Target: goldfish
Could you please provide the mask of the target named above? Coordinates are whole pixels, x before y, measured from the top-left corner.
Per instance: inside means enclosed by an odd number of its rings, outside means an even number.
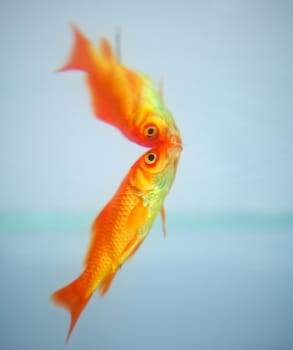
[[[100,41],[99,47],[95,47],[81,32],[75,25],[72,25],[74,36],[74,42],[71,54],[66,64],[57,71],[61,72],[72,70],[78,70],[83,71],[86,75],[86,80],[91,98],[92,107],[95,115],[98,119],[115,127],[131,141],[143,146],[152,148],[162,143],[177,143],[181,144],[181,138],[179,130],[170,111],[166,107],[163,101],[162,93],[162,89],[157,89],[152,81],[146,75],[140,74],[120,63],[115,55],[109,42],[106,38],[102,37]]]
[[[148,234],[157,215],[162,209],[165,198],[171,187],[174,180],[182,147],[177,144],[161,144],[145,153],[133,164],[114,195],[93,222],[91,229],[91,241],[85,259],[83,272],[71,283],[52,294],[51,298],[57,305],[65,308],[70,312],[71,320],[66,340],[68,341],[79,317],[95,290],[99,291],[100,296],[104,296],[111,286],[112,281],[120,267],[135,254]]]

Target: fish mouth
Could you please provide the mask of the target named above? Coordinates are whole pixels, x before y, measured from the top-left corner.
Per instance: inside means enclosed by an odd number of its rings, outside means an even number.
[[[169,144],[170,144],[175,148],[179,148],[181,152],[183,150],[182,141],[181,137],[178,135],[173,134],[173,135],[170,136],[168,142],[169,140]]]
[[[178,133],[172,133],[168,138],[168,143],[172,145],[173,146],[177,147],[181,149],[182,152],[183,149],[182,144],[182,140]]]

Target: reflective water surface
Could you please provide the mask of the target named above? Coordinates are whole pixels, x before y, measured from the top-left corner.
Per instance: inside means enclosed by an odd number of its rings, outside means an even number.
[[[145,243],[134,258],[123,266],[106,297],[102,299],[94,295],[81,317],[67,347],[74,349],[90,348],[97,349],[226,349],[293,349],[292,327],[293,318],[293,217],[286,214],[277,216],[231,215],[184,216],[176,214],[169,215],[167,239],[163,238],[161,224],[158,220]],[[0,322],[0,349],[63,349],[70,317],[65,310],[55,307],[48,299],[51,292],[73,279],[81,271],[82,261],[89,238],[87,230],[89,215],[38,215],[9,217],[2,214],[0,224],[0,273],[1,277]]]

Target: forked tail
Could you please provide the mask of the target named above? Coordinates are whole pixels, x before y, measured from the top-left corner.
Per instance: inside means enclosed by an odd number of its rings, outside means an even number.
[[[67,343],[76,323],[81,313],[87,304],[91,296],[85,297],[78,291],[77,287],[77,283],[78,279],[68,285],[58,290],[51,295],[51,300],[57,305],[66,308],[70,312],[71,316],[71,320],[66,340]]]
[[[56,71],[61,72],[69,70],[80,70],[88,72],[92,70],[93,68],[95,58],[95,49],[90,42],[79,30],[76,26],[72,24],[72,28],[74,35],[74,42],[71,54],[66,64]]]

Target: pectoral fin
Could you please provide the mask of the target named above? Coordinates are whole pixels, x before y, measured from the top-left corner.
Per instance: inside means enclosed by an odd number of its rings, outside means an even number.
[[[127,228],[125,228],[129,235],[130,234],[135,233],[137,234],[140,229],[144,224],[147,218],[149,211],[148,207],[144,206],[141,201],[139,201],[132,210],[129,215],[127,220],[126,227]]]
[[[133,255],[135,251],[134,250],[138,249],[138,246],[144,237],[141,238],[140,231],[145,222],[147,218],[149,209],[143,205],[140,200],[134,208],[129,215],[126,225],[126,231],[129,236],[129,240],[122,252],[119,259],[120,264],[123,264],[127,260],[129,256]]]
[[[166,214],[164,206],[162,206],[160,212],[161,214],[162,224],[164,237],[166,237],[167,233],[166,226]]]

